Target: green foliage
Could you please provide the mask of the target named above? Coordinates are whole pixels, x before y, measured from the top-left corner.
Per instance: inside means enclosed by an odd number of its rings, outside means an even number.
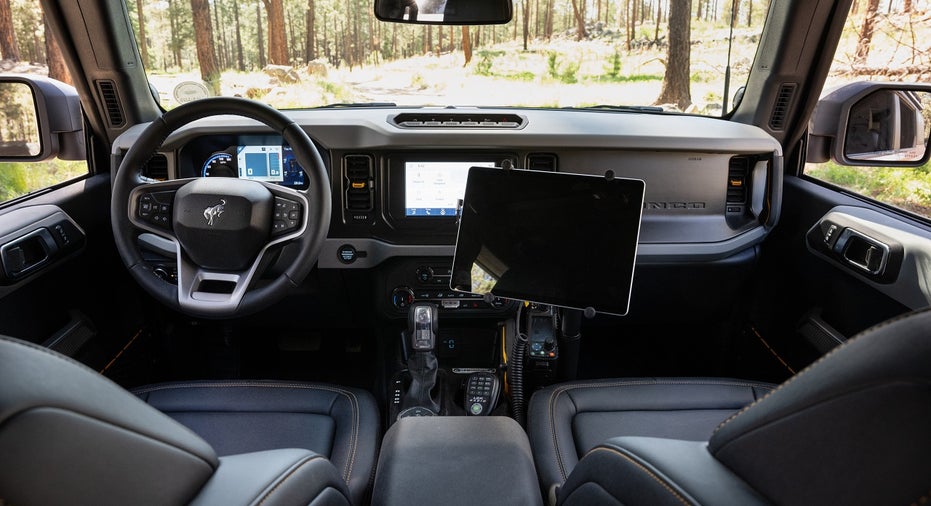
[[[551,51],[547,53],[547,74],[550,78],[557,79],[559,78],[559,66],[558,61],[559,55],[556,51]]]
[[[618,47],[615,47],[614,51],[609,58],[607,65],[605,67],[604,77],[609,81],[618,81],[621,76],[620,74],[622,66],[622,61],[620,51]]]
[[[65,161],[56,159],[43,162],[32,162],[0,163],[0,202],[4,202],[38,190],[50,187],[87,174],[88,168],[85,161]]]
[[[493,56],[490,51],[479,51],[479,58],[475,66],[475,72],[477,75],[488,76],[492,75]]]
[[[931,217],[931,172],[928,164],[917,168],[875,167],[854,167],[838,165],[832,161],[822,164],[812,164],[807,167],[805,173],[810,176],[844,188],[848,190],[926,217]]]
[[[547,76],[550,78],[566,84],[573,84],[578,82],[578,73],[581,63],[577,60],[569,62],[564,65],[560,63],[560,54],[554,50],[547,53]]]

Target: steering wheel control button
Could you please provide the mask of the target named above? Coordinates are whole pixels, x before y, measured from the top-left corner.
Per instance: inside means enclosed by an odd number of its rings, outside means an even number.
[[[272,234],[276,236],[285,234],[294,231],[299,227],[302,216],[302,209],[300,203],[292,200],[275,196],[274,203]]]
[[[338,248],[337,254],[340,261],[345,264],[350,264],[356,261],[357,257],[358,259],[357,250],[353,246],[348,244],[344,244]]]
[[[171,220],[172,204],[175,193],[171,191],[145,193],[138,198],[138,215],[142,220],[151,225],[167,230],[171,230]]]

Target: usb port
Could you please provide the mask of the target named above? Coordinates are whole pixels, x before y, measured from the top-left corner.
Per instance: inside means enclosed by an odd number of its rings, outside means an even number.
[[[453,300],[445,299],[447,300],[442,300],[442,308],[447,309],[455,309],[459,307],[460,305],[460,301],[458,300]]]

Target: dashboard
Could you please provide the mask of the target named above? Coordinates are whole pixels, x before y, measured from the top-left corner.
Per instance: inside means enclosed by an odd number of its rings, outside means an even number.
[[[646,283],[650,267],[719,262],[738,257],[760,243],[775,224],[780,212],[783,156],[778,142],[758,127],[712,118],[694,116],[575,110],[521,109],[384,108],[380,107],[284,111],[314,140],[329,175],[333,202],[329,233],[317,263],[320,269],[381,269],[385,272],[381,298],[399,311],[412,296],[423,295],[437,302],[449,296],[442,272],[451,264],[457,233],[456,208],[465,190],[465,176],[470,166],[499,167],[595,175],[613,174],[646,182],[637,258],[638,270],[634,285]],[[172,134],[159,150],[163,165],[159,178],[238,177],[268,181],[300,190],[307,189],[307,179],[288,146],[262,124],[236,115],[197,120]],[[114,145],[115,164],[146,125],[138,125],[124,132]],[[458,306],[478,311],[502,309],[489,303],[465,301]]]

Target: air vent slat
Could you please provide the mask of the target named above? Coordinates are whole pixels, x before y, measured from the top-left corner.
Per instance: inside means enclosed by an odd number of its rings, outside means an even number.
[[[524,118],[515,114],[489,114],[482,112],[471,112],[467,113],[453,112],[420,112],[416,113],[404,113],[396,115],[392,120],[397,127],[409,128],[521,128],[525,122]]]
[[[142,175],[147,178],[157,180],[168,180],[168,158],[164,155],[156,154],[146,162],[142,169]]]
[[[345,195],[344,206],[346,210],[358,212],[372,210],[374,205],[374,167],[373,158],[368,155],[345,155],[344,160],[344,171]]]
[[[779,88],[773,108],[769,125],[772,130],[784,130],[790,108],[798,85],[794,83],[784,83]]]
[[[111,127],[122,127],[125,123],[125,118],[114,81],[106,80],[100,80],[96,82],[100,98],[105,107],[108,121]]]
[[[742,204],[746,203],[748,194],[750,159],[743,156],[739,156],[731,158],[728,169],[728,175],[726,197],[727,204]]]

